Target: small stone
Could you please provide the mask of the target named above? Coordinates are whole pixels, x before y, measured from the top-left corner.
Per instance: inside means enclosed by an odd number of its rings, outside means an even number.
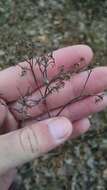
[[[36,32],[35,30],[28,30],[27,33],[28,35],[33,36],[37,33]]]
[[[38,40],[39,40],[44,43],[48,42],[48,39],[46,35],[40,35],[42,36],[38,36]]]
[[[40,0],[39,2],[39,6],[42,7],[46,6],[45,5],[45,1],[44,0]]]
[[[100,147],[102,150],[107,150],[107,140],[105,139],[103,139],[101,144]]]
[[[3,50],[0,50],[0,56],[3,56],[5,53]]]
[[[107,179],[107,167],[103,172],[103,178]]]

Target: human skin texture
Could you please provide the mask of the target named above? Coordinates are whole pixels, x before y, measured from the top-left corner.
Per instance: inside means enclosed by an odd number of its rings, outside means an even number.
[[[52,117],[48,118],[47,114],[42,104],[28,109],[28,113],[31,115],[31,119],[29,120],[24,116],[23,128],[19,129],[19,124],[22,119],[22,114],[16,112],[14,108],[20,109],[19,101],[20,94],[18,90],[19,87],[24,96],[25,95],[30,81],[31,86],[31,95],[27,98],[36,98],[40,96],[37,86],[35,84],[34,80],[30,71],[23,77],[20,76],[21,68],[17,65],[8,68],[0,72],[0,92],[1,96],[0,113],[0,156],[0,187],[2,187],[2,190],[7,190],[14,178],[15,167],[19,166],[55,148],[66,141],[67,139],[71,139],[75,138],[84,133],[90,128],[90,123],[88,119],[88,116],[96,112],[103,110],[107,105],[107,98],[104,94],[102,99],[96,102],[96,97],[101,94],[107,89],[107,67],[98,67],[93,69],[90,76],[84,91],[85,96],[86,95],[90,94],[94,96],[87,96],[80,100],[68,105],[65,108],[58,117],[54,117],[59,110],[59,107],[64,105],[71,99],[75,98],[82,90],[87,77],[88,72],[84,71],[80,73],[75,74],[70,80],[65,82],[64,88],[61,88],[58,93],[55,92],[47,97],[47,102],[48,108]],[[66,71],[73,67],[74,64],[79,62],[81,58],[85,60],[84,62],[80,63],[79,68],[86,68],[90,64],[93,57],[93,53],[90,47],[83,45],[74,45],[76,46],[71,46],[60,49],[53,52],[53,55],[55,59],[55,65],[53,69],[49,68],[48,73],[50,80],[58,71],[59,66],[64,65],[64,68]],[[44,88],[40,72],[37,66],[34,70],[35,74],[37,73],[38,77],[38,83],[41,90],[45,89]],[[29,67],[28,62],[23,62],[19,65]],[[41,121],[37,122],[36,117],[40,117]]]

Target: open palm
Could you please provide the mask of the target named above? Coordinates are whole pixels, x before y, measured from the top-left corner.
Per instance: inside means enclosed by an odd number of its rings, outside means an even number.
[[[80,100],[73,103],[65,107],[60,114],[61,118],[57,117],[60,120],[59,125],[63,124],[66,129],[64,135],[60,138],[61,140],[56,142],[53,140],[48,128],[48,124],[58,119],[53,117],[60,111],[60,107],[66,104],[71,100],[80,95],[89,72],[85,71],[78,73],[72,77],[71,77],[70,81],[65,81],[65,85],[63,89],[62,87],[59,92],[55,92],[51,94],[47,97],[47,102],[48,108],[52,118],[48,119],[48,116],[44,108],[43,104],[39,104],[30,108],[28,108],[27,112],[31,117],[30,121],[25,114],[24,118],[23,117],[22,113],[16,111],[15,109],[20,110],[20,105],[19,101],[20,97],[19,88],[24,97],[30,83],[31,87],[31,94],[27,98],[29,99],[27,100],[39,98],[40,94],[30,71],[23,77],[20,76],[21,71],[21,67],[18,65],[28,67],[28,62],[23,62],[15,66],[6,69],[0,72],[0,89],[1,99],[0,114],[1,112],[0,121],[0,131],[1,135],[0,140],[0,175],[2,175],[0,182],[3,187],[2,190],[7,190],[14,176],[14,172],[13,168],[33,159],[50,150],[62,143],[70,137],[71,139],[76,137],[85,132],[89,129],[90,125],[89,121],[87,117],[91,114],[103,110],[107,105],[107,97],[104,95],[102,100],[96,103],[96,95],[101,93],[107,89],[107,67],[98,67],[93,69],[84,90],[84,95],[95,95],[93,96],[86,96]],[[52,78],[58,71],[59,66],[64,65],[65,70],[72,69],[72,66],[77,63],[80,63],[79,67],[81,68],[85,67],[86,68],[92,60],[93,54],[91,50],[88,46],[82,45],[77,45],[64,48],[54,51],[53,55],[55,59],[55,65],[53,69],[49,67],[48,74],[50,81]],[[43,92],[44,88],[39,69],[36,66],[34,71],[38,78],[38,82],[41,89]],[[24,128],[18,130],[20,122],[24,119]],[[9,175],[3,176],[3,174],[9,170]],[[37,122],[36,118],[40,117],[41,121]],[[81,58],[85,60],[84,62],[80,62]],[[60,133],[60,130],[57,132]]]

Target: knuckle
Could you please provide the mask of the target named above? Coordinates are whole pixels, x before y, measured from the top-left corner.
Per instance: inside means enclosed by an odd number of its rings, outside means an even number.
[[[19,138],[20,143],[21,147],[21,149],[24,149],[22,150],[28,154],[33,155],[34,155],[34,154],[38,156],[39,155],[41,151],[40,152],[40,147],[38,139],[36,132],[36,130],[33,130],[32,127],[26,127],[20,131]]]

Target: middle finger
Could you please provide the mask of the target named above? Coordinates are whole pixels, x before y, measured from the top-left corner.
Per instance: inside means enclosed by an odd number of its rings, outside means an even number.
[[[82,95],[91,95],[96,94],[102,92],[107,89],[107,67],[100,67],[93,69],[85,87],[85,89],[84,90],[84,85],[86,81],[89,74],[90,73],[86,71],[79,74],[73,77],[68,81],[65,82],[65,86],[58,91],[60,92],[53,92],[53,93],[48,95],[46,101],[47,106],[49,111],[60,107],[61,106],[65,104],[71,100],[71,101],[75,98],[80,96],[81,92],[82,92]],[[27,109],[27,113],[30,114],[30,117],[36,117],[47,112],[46,106],[41,102],[39,104]],[[20,111],[23,105],[19,102],[16,102],[12,104],[11,103],[10,107],[13,113],[17,119],[22,120],[23,116],[21,112],[20,114]],[[28,101],[33,100],[38,100],[40,97],[39,91],[37,91],[28,97]],[[28,115],[24,115],[24,119],[26,119]],[[44,87],[40,90],[44,91]],[[81,91],[83,90],[83,92]]]

